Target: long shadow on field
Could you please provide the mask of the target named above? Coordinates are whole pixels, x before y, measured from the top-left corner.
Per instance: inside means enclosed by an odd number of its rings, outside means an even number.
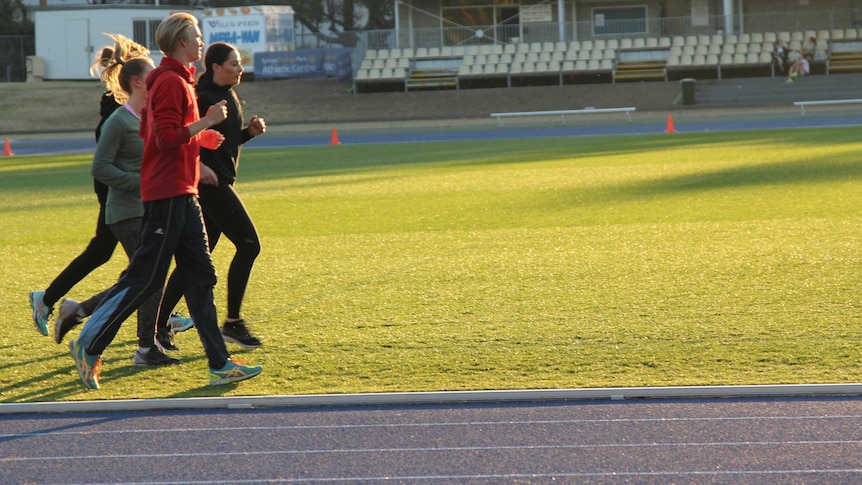
[[[762,143],[776,144],[787,143],[819,145],[823,142],[819,132],[829,133],[829,139],[834,138],[834,128],[804,130],[805,137],[800,137],[801,130],[759,130],[750,132],[665,134],[655,134],[615,137],[611,143],[607,136],[518,139],[418,143],[259,149],[243,152],[238,182],[361,173],[393,169],[402,166],[414,168],[427,164],[429,168],[441,166],[469,166],[537,162],[597,156],[642,155],[655,151],[679,148],[696,148],[707,145],[724,148],[736,145],[751,147],[752,140],[763,140],[765,133],[775,133]],[[0,188],[4,193],[67,191],[71,187],[80,187],[82,192],[92,193],[92,179],[89,172],[91,157],[84,155],[72,160],[57,155],[57,161],[25,163],[1,171]]]
[[[843,154],[839,159],[810,159],[739,165],[729,167],[689,171],[685,173],[657,173],[653,176],[638,177],[634,180],[611,181],[595,186],[579,186],[575,183],[564,191],[533,192],[530,197],[511,201],[522,209],[526,207],[534,213],[542,215],[552,213],[554,209],[591,211],[597,208],[608,208],[619,204],[656,198],[681,196],[682,200],[689,196],[692,200],[715,191],[741,189],[752,191],[774,187],[799,187],[800,191],[819,185],[831,188],[830,184],[857,183],[862,177],[862,164]],[[514,206],[508,209],[514,214],[519,213],[519,208]],[[560,212],[568,218],[572,215],[568,212]],[[650,166],[644,166],[646,172]]]
[[[386,172],[393,172],[401,168],[420,169],[426,167],[430,170],[438,168],[473,167],[608,157],[632,156],[636,159],[658,151],[671,151],[704,148],[750,150],[760,145],[770,147],[791,144],[795,146],[822,145],[825,138],[838,143],[851,143],[850,135],[830,129],[808,129],[802,138],[799,130],[773,130],[768,137],[764,137],[764,131],[717,133],[692,133],[668,135],[640,135],[608,138],[604,136],[435,143],[390,144],[300,148],[286,151],[282,149],[251,151],[243,154],[243,164],[250,169],[240,169],[240,181],[270,180]]]
[[[637,188],[644,189],[653,194],[667,192],[700,191],[760,185],[789,185],[819,182],[851,181],[862,177],[862,163],[851,161],[828,161],[796,160],[798,161],[740,166],[708,172],[659,178]]]

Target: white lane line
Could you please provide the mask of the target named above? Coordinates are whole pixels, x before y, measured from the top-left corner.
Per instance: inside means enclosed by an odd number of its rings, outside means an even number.
[[[751,442],[747,441],[731,442],[633,443],[586,444],[568,445],[480,446],[446,447],[424,447],[333,449],[247,451],[231,450],[222,452],[168,453],[103,454],[93,455],[58,456],[37,456],[0,458],[0,463],[39,461],[95,460],[100,461],[111,459],[150,459],[261,456],[295,455],[308,454],[365,454],[378,453],[382,454],[395,453],[467,452],[553,450],[592,450],[632,448],[677,448],[700,447],[756,447],[862,445],[862,440],[806,440],[804,441],[767,441]]]
[[[862,419],[862,415],[803,415],[801,416],[747,416],[725,417],[693,417],[639,418],[581,419],[555,420],[482,421],[452,422],[400,423],[351,424],[310,425],[254,426],[208,427],[184,428],[159,428],[108,430],[50,431],[38,431],[22,433],[0,434],[0,440],[29,437],[52,436],[61,436],[130,434],[220,432],[304,430],[413,428],[503,426],[530,426],[632,423],[680,423],[703,422],[764,421],[803,421],[858,420]],[[87,425],[81,422],[81,426]]]
[[[708,477],[741,476],[792,475],[857,475],[862,473],[862,469],[808,469],[804,470],[744,470],[656,472],[593,472],[517,474],[436,475],[356,477],[300,478],[291,479],[279,478],[268,479],[236,480],[164,482],[101,482],[97,485],[175,485],[179,484],[196,485],[286,483],[323,483],[405,481],[411,482],[426,481],[454,481],[490,479],[502,480],[541,478],[551,479],[558,478],[629,477]],[[65,485],[94,485],[91,481],[86,484],[62,484]]]

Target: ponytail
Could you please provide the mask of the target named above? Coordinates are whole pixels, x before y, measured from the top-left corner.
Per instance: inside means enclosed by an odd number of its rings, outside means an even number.
[[[127,101],[131,93],[131,78],[142,75],[147,65],[152,65],[152,61],[148,58],[149,50],[143,46],[120,34],[109,34],[104,34],[114,41],[114,46],[103,48],[97,60],[101,70],[100,77],[119,105]]]

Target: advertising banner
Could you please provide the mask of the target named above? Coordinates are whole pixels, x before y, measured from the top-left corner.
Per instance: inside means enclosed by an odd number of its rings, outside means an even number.
[[[204,43],[208,45],[218,41],[230,43],[237,48],[247,67],[247,72],[255,72],[251,57],[259,52],[271,52],[288,51],[293,48],[294,36],[293,12],[290,6],[253,6],[245,7],[206,9],[202,11],[201,29],[204,37]]]
[[[325,68],[327,77],[335,77],[338,82],[344,81],[352,77],[352,69],[351,58],[352,50],[347,48],[340,49],[328,49],[325,58]]]
[[[320,77],[335,77],[339,82],[348,79],[352,76],[351,56],[351,49],[342,48],[340,49],[302,49],[286,52],[267,52],[254,54],[255,76],[259,78],[297,78]]]

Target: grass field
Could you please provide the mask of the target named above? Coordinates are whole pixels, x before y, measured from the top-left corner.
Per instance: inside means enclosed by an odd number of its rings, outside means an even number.
[[[237,186],[256,222],[264,244],[246,299],[244,315],[265,346],[248,352],[229,345],[236,359],[265,366],[262,376],[233,386],[207,387],[206,361],[194,330],[178,336],[182,366],[152,369],[133,366],[135,322],[127,323],[103,356],[102,390],[86,392],[66,348],[37,334],[30,319],[26,291],[44,288],[85,245],[93,231],[97,207],[90,186],[88,155],[0,158],[0,306],[7,330],[0,337],[3,356],[0,402],[23,401],[477,389],[858,382],[862,371],[859,285],[862,281],[862,172],[860,136],[854,128],[638,136],[246,150]],[[119,249],[111,262],[80,283],[68,296],[80,300],[113,283],[127,262]],[[213,255],[220,275],[225,275],[233,248],[225,240]],[[219,312],[224,313],[224,280],[216,288]]]

